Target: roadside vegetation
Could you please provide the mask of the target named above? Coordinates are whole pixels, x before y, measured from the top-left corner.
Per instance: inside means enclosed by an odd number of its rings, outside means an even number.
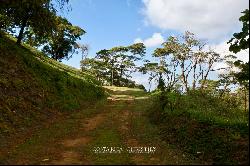
[[[168,104],[162,110],[160,96],[159,92],[155,92],[152,96],[154,103],[150,109],[149,108],[148,116],[152,124],[156,125],[160,131],[161,139],[182,149],[186,152],[203,161],[213,164],[248,164],[248,153],[249,127],[248,112],[239,107],[235,106],[242,98],[239,96],[227,96],[227,99],[223,99],[205,94],[203,94],[198,91],[194,91],[182,96],[181,94],[172,92],[163,94],[168,96],[169,100]]]
[[[50,59],[42,53],[26,45],[21,47],[17,46],[14,39],[6,35],[0,38],[0,91],[0,125],[1,145],[5,146],[9,142],[7,138],[16,135],[24,136],[33,129],[39,126],[43,126],[59,117],[61,115],[66,113],[67,114],[83,107],[94,103],[105,96],[104,89],[100,87],[100,83],[91,76],[87,74]],[[6,150],[3,146],[2,150]]]
[[[144,72],[149,72],[151,75],[150,81],[157,77],[158,89],[151,93],[153,104],[148,113],[148,116],[152,123],[156,125],[160,131],[161,138],[167,142],[172,144],[194,156],[211,164],[249,164],[249,80],[249,63],[244,63],[235,59],[234,54],[222,57],[218,53],[202,51],[204,45],[194,38],[193,34],[187,33],[182,38],[183,40],[174,37],[170,37],[167,42],[163,43],[163,47],[155,50],[154,56],[160,58],[160,64],[154,63],[147,64],[142,68]],[[245,10],[240,20],[243,24],[242,32],[234,34],[234,38],[229,41],[231,44],[230,50],[235,53],[249,48],[249,44],[245,42],[249,40],[249,19],[249,11]],[[211,80],[207,79],[208,73],[213,71],[211,67],[214,62],[226,61],[228,65],[225,72],[220,75],[218,80]],[[232,71],[234,66],[239,68],[238,72]],[[232,85],[236,85],[237,89],[231,89]],[[196,45],[200,49],[194,49]],[[190,85],[187,80],[193,83]],[[170,57],[170,61],[166,59]]]

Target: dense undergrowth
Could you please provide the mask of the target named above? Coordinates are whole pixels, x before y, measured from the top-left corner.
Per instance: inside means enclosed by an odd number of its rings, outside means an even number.
[[[2,34],[0,38],[0,132],[1,136],[7,135],[15,132],[20,129],[24,131],[27,127],[31,127],[35,124],[38,124],[51,118],[56,115],[78,109],[83,106],[94,102],[105,95],[103,89],[98,82],[91,76],[76,69],[60,63],[49,58],[45,55],[33,48],[27,45],[21,46],[17,46],[13,38]]]
[[[151,122],[157,125],[160,131],[161,138],[167,142],[177,146],[181,149],[210,164],[249,164],[248,160],[249,130],[248,111],[246,112],[241,107],[237,106],[236,101],[231,101],[228,99],[220,100],[216,97],[196,91],[194,91],[188,94],[168,93],[164,93],[162,98],[161,93],[157,92],[152,94],[154,102],[155,103],[150,110],[149,115]],[[232,96],[230,100],[236,100]],[[163,99],[168,99],[167,101],[161,100]]]

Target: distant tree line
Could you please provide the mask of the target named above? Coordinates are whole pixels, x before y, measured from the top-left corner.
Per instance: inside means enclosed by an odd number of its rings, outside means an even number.
[[[138,87],[144,89],[146,89],[141,85],[136,85],[136,83],[135,82],[130,80],[131,76],[132,73],[138,71],[139,66],[136,65],[136,62],[141,61],[143,61],[143,58],[146,52],[145,53],[146,48],[143,43],[138,43],[128,46],[121,46],[112,48],[107,50],[108,49],[101,50],[97,52],[95,57],[93,58],[86,58],[81,61],[81,67],[83,71],[87,71],[92,73],[91,74],[95,76],[98,80],[102,82],[103,85],[119,86]]]

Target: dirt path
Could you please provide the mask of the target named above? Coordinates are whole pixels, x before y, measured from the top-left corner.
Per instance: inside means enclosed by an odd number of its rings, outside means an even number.
[[[41,131],[24,143],[16,147],[16,149],[1,163],[8,164],[55,164],[59,165],[82,164],[142,164],[186,164],[195,163],[190,157],[175,149],[163,142],[156,136],[157,130],[149,124],[144,114],[150,102],[144,92],[138,90],[125,88],[114,88],[106,87],[112,91],[112,96],[106,101],[102,101],[92,108],[74,113],[59,123],[53,125]]]

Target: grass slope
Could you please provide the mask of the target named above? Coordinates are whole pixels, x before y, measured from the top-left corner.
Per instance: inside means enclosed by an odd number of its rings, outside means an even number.
[[[0,38],[0,138],[4,136],[9,135],[18,131],[24,131],[28,128],[41,123],[58,115],[67,112],[78,109],[82,106],[87,105],[92,102],[93,103],[100,98],[104,96],[103,88],[99,86],[97,81],[89,75],[71,67],[62,64],[47,57],[43,54],[30,46],[18,46],[15,44],[15,40],[8,36],[2,35]]]
[[[178,96],[173,94],[169,94],[169,100],[172,101],[172,110],[169,104],[162,111],[158,93],[153,94],[155,102],[150,111],[149,116],[152,122],[157,125],[160,130],[160,134],[163,140],[177,146],[184,151],[191,154],[195,157],[201,158],[199,160],[205,161],[209,164],[249,164],[249,126],[248,113],[238,108],[231,108],[226,104],[221,101],[216,101],[214,97],[207,95],[194,94]]]

